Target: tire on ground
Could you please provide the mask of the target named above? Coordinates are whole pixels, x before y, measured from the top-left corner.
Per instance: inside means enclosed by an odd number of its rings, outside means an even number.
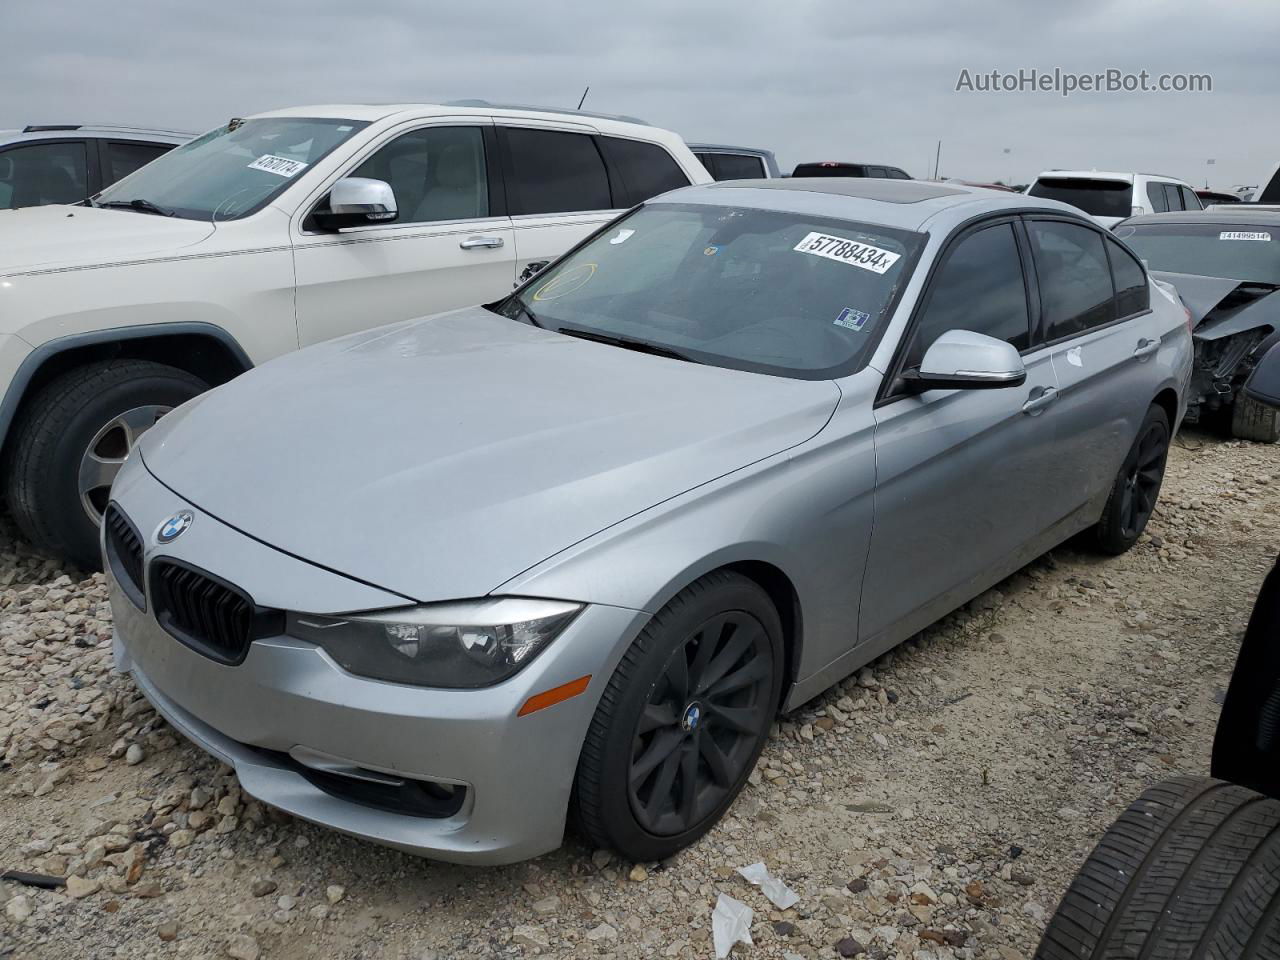
[[[1187,960],[1272,960],[1280,956],[1280,803],[1243,787],[1208,778],[1180,777],[1150,787],[1111,825],[1076,876],[1050,920],[1034,960]]]
[[[1123,505],[1124,488],[1139,444],[1151,426],[1158,422],[1164,426],[1164,452],[1166,457],[1171,434],[1168,415],[1160,405],[1153,404],[1148,410],[1138,431],[1133,447],[1127,454],[1117,475],[1100,519],[1091,531],[1094,544],[1101,552],[1111,555],[1123,554],[1136,543],[1146,525],[1145,519],[1137,529],[1126,532],[1124,528]],[[1163,460],[1160,468],[1163,475]]]
[[[1240,393],[1232,405],[1231,420],[1231,435],[1239,439],[1267,443],[1273,443],[1280,439],[1280,409],[1265,405]]]
[[[157,405],[175,407],[209,388],[207,383],[185,371],[156,362],[130,359],[95,362],[69,371],[55,378],[27,400],[9,435],[4,477],[8,505],[19,528],[35,545],[62,556],[87,569],[100,569],[97,525],[82,506],[79,489],[80,462],[98,431],[119,415],[138,406]]]

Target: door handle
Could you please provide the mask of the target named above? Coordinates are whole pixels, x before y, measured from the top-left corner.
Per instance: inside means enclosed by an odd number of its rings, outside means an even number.
[[[504,244],[503,238],[496,236],[472,236],[459,242],[459,247],[465,250],[487,248],[501,248]]]
[[[1145,338],[1139,341],[1132,354],[1134,358],[1140,359],[1144,359],[1154,354],[1159,350],[1161,343],[1159,340],[1147,339]]]
[[[1042,410],[1057,399],[1058,392],[1055,387],[1046,387],[1041,392],[1030,397],[1022,406],[1022,412],[1033,415]]]

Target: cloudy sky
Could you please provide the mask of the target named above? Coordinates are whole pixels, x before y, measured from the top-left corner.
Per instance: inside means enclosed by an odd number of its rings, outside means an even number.
[[[416,101],[478,97],[496,101],[572,106],[589,83],[588,109],[637,115],[696,140],[772,147],[785,167],[805,159],[855,159],[893,163],[917,177],[930,175],[939,138],[942,176],[1024,182],[1043,168],[1153,170],[1220,187],[1256,182],[1280,160],[1280,129],[1275,122],[1280,76],[1280,5],[1271,0],[1241,0],[1209,6],[1198,0],[1086,0],[1052,5],[1014,0],[865,2],[861,0],[652,0],[632,5],[557,0],[444,3],[427,0],[225,0],[197,6],[165,0],[132,0],[107,6],[85,0],[4,0],[0,126],[92,120],[206,129],[233,116],[303,103]],[[1087,73],[1108,70],[1212,75],[1212,93],[957,93],[959,76],[1034,69]]]

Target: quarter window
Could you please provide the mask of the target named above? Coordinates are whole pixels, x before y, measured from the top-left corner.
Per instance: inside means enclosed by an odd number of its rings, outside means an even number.
[[[1177,189],[1181,192],[1184,208],[1187,210],[1199,210],[1204,208],[1200,200],[1190,188],[1180,185]]]
[[[600,137],[600,142],[609,165],[621,189],[622,197],[615,201],[616,206],[633,206],[661,193],[689,185],[688,178],[668,152],[657,144],[612,137]]]
[[[88,195],[86,184],[87,168],[85,144],[81,141],[33,143],[0,152],[0,210],[40,205],[78,203]]]
[[[508,159],[507,182],[509,211],[514,215],[541,214],[610,209],[614,206],[604,162],[591,136],[583,134],[523,128],[504,128]]]
[[[968,330],[1003,340],[1022,350],[1028,348],[1030,326],[1025,283],[1021,260],[1011,224],[1005,223],[984,228],[963,238],[947,255],[932,284],[927,303],[920,317],[906,363],[907,368],[918,367],[927,349],[943,333],[953,330]]]
[[[1117,313],[1119,317],[1127,317],[1148,309],[1149,305],[1149,289],[1146,274],[1138,260],[1119,243],[1107,236],[1106,243],[1112,269],[1116,294]]]
[[[396,223],[419,223],[481,218],[489,216],[488,186],[482,129],[474,126],[424,128],[404,134],[380,149],[349,175],[385,181],[392,187],[399,213]]]
[[[1102,234],[1085,226],[1058,221],[1031,221],[1027,224],[1031,239],[1039,282],[1046,340],[1056,340],[1078,334],[1116,319],[1115,302],[1111,274]]]

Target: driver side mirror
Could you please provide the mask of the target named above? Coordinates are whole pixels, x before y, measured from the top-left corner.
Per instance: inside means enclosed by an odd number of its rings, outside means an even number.
[[[1270,348],[1258,362],[1244,385],[1244,394],[1249,398],[1266,406],[1280,408],[1280,342]]]
[[[370,178],[348,177],[336,182],[329,193],[329,210],[317,210],[312,214],[316,223],[321,229],[331,230],[391,222],[398,218],[398,208],[394,193],[390,185],[384,181]]]
[[[927,349],[919,368],[903,372],[902,378],[913,393],[931,389],[995,389],[1022,385],[1026,379],[1025,368],[1018,350],[1007,342],[967,330],[952,330],[944,333]]]

